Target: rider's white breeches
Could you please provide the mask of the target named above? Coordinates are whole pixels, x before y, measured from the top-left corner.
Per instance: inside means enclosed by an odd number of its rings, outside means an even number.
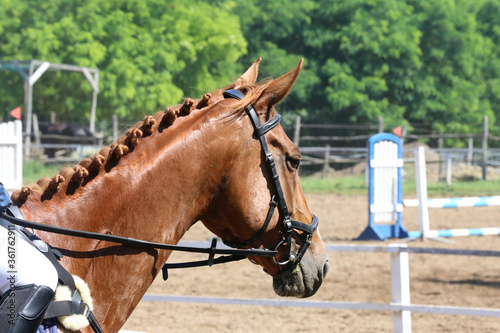
[[[0,295],[14,287],[32,284],[43,285],[48,287],[55,291],[58,283],[58,278],[57,271],[48,259],[43,254],[21,237],[0,223]]]

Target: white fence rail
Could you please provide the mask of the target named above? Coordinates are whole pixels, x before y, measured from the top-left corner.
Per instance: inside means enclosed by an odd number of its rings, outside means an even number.
[[[1,181],[9,193],[22,187],[22,183],[22,122],[18,120],[11,122],[0,123],[0,183]]]
[[[143,301],[153,301],[212,304],[241,305],[252,305],[286,307],[357,310],[370,311],[391,311],[393,315],[393,331],[399,333],[411,333],[411,312],[456,315],[500,317],[500,309],[467,307],[426,305],[410,304],[409,262],[408,253],[479,256],[492,257],[500,257],[500,251],[472,250],[409,247],[405,244],[391,244],[387,246],[355,245],[325,245],[328,252],[370,252],[389,253],[391,257],[391,287],[392,299],[391,303],[368,303],[321,301],[315,301],[264,299],[246,299],[226,298],[147,294],[143,297]],[[209,246],[208,242],[180,242],[181,245]]]

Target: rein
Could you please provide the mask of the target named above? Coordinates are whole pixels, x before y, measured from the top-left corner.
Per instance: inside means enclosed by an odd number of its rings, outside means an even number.
[[[209,255],[208,260],[187,263],[185,264],[168,264],[173,267],[163,267],[163,277],[165,281],[168,277],[167,268],[179,268],[178,265],[188,265],[182,267],[213,266],[211,265],[218,264],[245,259],[248,256],[253,256],[276,257],[277,251],[262,249],[224,249],[216,248],[217,242],[217,238],[213,238],[210,248],[182,246],[145,241],[132,238],[111,235],[59,227],[46,225],[14,217],[4,213],[1,217],[13,224],[26,228],[34,229],[52,233],[76,237],[106,241],[121,244],[128,246],[151,249],[157,249],[197,253],[205,253]],[[223,256],[215,258],[215,255],[227,255]]]

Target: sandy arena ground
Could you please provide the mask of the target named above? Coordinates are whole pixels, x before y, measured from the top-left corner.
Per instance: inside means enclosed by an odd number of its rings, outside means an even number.
[[[388,312],[371,312],[348,310],[328,310],[282,307],[219,305],[150,302],[142,301],[122,329],[146,332],[353,332],[359,333],[392,332],[392,314]],[[500,308],[500,258],[419,254],[410,254],[411,302],[417,304]],[[258,298],[281,299],[273,293],[271,278],[258,267],[246,261],[217,266],[176,270],[171,270],[169,280],[165,283],[159,275],[149,290],[147,294],[181,295],[238,298]],[[330,253],[330,271],[318,293],[308,300],[386,303],[391,302],[390,287],[390,256],[385,253]],[[367,225],[367,196],[341,196],[333,194],[307,194],[310,210],[319,217],[321,234],[326,244],[383,244],[379,242],[353,242]],[[416,333],[453,332],[500,332],[500,318],[424,314],[412,313],[412,331]],[[500,207],[478,207],[480,208],[436,209],[430,211],[430,229],[500,227]],[[500,238],[496,236],[479,237],[457,237],[450,243],[434,241],[413,241],[409,246],[489,250],[500,250]],[[188,232],[182,240],[208,240],[212,235],[199,223]],[[418,230],[417,208],[406,208],[403,217],[405,227],[409,230]],[[170,262],[206,259],[198,255],[174,253],[171,257]]]

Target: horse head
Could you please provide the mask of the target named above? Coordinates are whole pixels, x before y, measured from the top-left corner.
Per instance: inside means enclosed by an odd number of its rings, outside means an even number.
[[[255,257],[249,259],[263,267],[266,272],[273,276],[273,286],[276,293],[281,296],[310,297],[317,291],[328,271],[328,257],[317,227],[318,219],[309,211],[300,183],[298,170],[301,158],[301,154],[298,148],[287,136],[279,123],[280,116],[273,107],[288,94],[301,70],[302,62],[293,70],[275,80],[258,85],[254,84],[258,70],[259,58],[241,78],[237,80],[232,89],[224,92],[226,108],[235,110],[240,123],[239,132],[232,140],[233,149],[229,159],[227,174],[210,208],[202,219],[205,226],[221,237],[227,245],[234,247],[275,249],[279,252],[277,258]]]

